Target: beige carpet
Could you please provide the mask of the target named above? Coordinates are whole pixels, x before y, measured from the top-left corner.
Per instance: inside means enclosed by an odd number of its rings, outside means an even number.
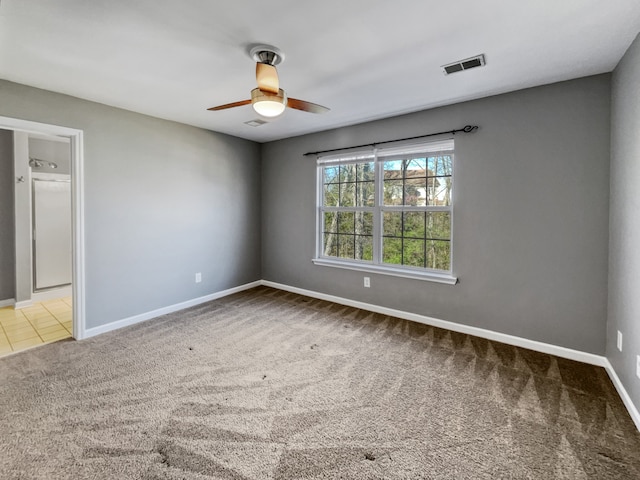
[[[258,288],[81,342],[64,341],[0,359],[0,478],[7,479],[253,479],[640,479],[640,436],[603,369],[531,351],[266,288]]]

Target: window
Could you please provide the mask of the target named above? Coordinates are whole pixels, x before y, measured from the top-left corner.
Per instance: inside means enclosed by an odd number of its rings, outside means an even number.
[[[457,280],[452,276],[451,244],[453,167],[454,149],[453,139],[437,142],[425,143],[320,157],[318,161],[317,250],[314,262],[318,264],[452,283]]]

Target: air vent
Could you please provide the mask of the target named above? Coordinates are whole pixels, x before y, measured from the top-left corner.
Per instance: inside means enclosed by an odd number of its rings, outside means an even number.
[[[257,127],[265,124],[269,122],[259,119],[255,119],[250,121],[244,122],[245,124],[253,127]]]
[[[478,67],[486,65],[484,53],[480,55],[445,65],[442,66],[445,76],[453,73]]]

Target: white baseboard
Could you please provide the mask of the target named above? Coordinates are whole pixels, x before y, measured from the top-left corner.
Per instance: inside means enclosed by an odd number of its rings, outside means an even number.
[[[26,300],[24,301],[16,302],[14,306],[14,310],[15,308],[16,310],[32,306],[33,305],[33,301],[31,300]]]
[[[57,299],[72,296],[72,285],[62,287],[53,289],[39,292],[34,292],[31,297],[31,302],[39,302],[49,300]]]
[[[35,303],[50,300],[66,297],[72,296],[72,288],[70,285],[64,287],[33,293],[30,299],[18,302],[12,299],[13,305],[16,310],[32,306]],[[3,306],[0,300],[0,307]]]
[[[634,404],[630,396],[626,390],[612,365],[608,359],[605,359],[605,368],[610,378],[622,400],[636,426],[640,432],[640,413],[638,409]]]
[[[11,299],[0,300],[0,308],[8,306],[14,306],[15,302],[15,299],[11,298]]]
[[[97,327],[86,329],[83,337],[84,339],[121,328],[139,323],[163,315],[171,313],[197,305],[239,292],[262,285],[262,281],[256,281],[247,284],[193,299],[127,318],[116,321]]]
[[[597,366],[606,367],[606,357],[589,353],[502,333],[477,327],[469,326],[435,318],[344,298],[263,280],[262,285],[336,303],[408,320],[457,332],[475,336],[537,351]]]

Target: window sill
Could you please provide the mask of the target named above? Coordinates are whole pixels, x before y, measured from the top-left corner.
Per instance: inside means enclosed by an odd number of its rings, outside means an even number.
[[[315,258],[311,260],[316,265],[340,268],[366,272],[400,277],[446,284],[453,285],[457,283],[458,278],[446,273],[426,272],[415,270],[403,269],[386,266],[377,265],[353,262],[340,261],[324,258]]]

